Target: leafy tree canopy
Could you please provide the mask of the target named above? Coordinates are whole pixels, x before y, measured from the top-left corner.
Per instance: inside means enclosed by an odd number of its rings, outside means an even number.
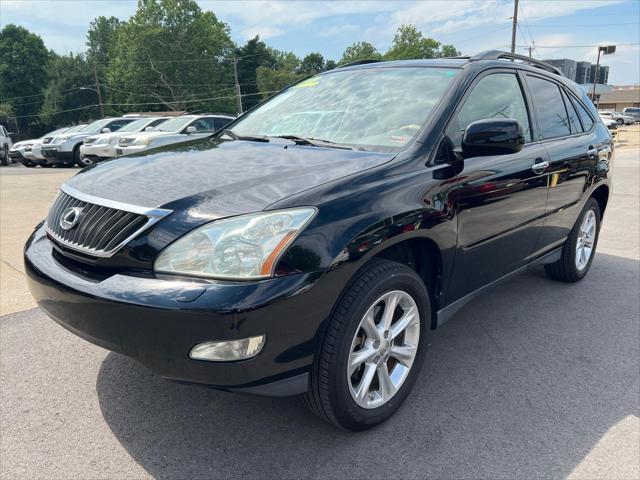
[[[346,48],[338,64],[345,64],[357,61],[370,59],[375,60],[379,60],[383,57],[373,45],[365,41],[357,42]]]
[[[0,102],[9,103],[17,116],[33,115],[37,114],[42,103],[42,94],[47,84],[48,78],[48,63],[50,55],[41,38],[22,27],[11,24],[7,24],[0,32]],[[18,123],[21,129],[37,121],[37,118],[20,118]]]

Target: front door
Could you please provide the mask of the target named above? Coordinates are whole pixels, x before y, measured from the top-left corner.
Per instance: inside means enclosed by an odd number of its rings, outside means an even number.
[[[458,238],[454,269],[447,295],[448,304],[524,265],[533,251],[544,215],[547,196],[547,178],[545,165],[548,161],[547,151],[543,145],[531,141],[530,118],[519,77],[514,71],[503,70],[480,77],[463,101],[446,130],[446,139],[454,155],[461,156],[461,140],[464,131],[469,124],[477,120],[492,118],[515,118],[523,128],[527,143],[519,153],[511,154],[466,158],[460,161],[461,170],[458,176],[457,203]]]

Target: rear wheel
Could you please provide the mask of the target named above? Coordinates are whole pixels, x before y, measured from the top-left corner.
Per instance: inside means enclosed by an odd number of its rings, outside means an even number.
[[[595,198],[590,198],[587,202],[563,246],[561,258],[556,262],[545,266],[546,273],[553,279],[565,282],[576,282],[585,277],[589,270],[595,255],[600,228],[601,216],[599,205]]]
[[[376,259],[361,271],[355,281],[348,287],[337,305],[314,363],[309,390],[303,397],[304,402],[315,414],[335,425],[350,430],[365,430],[385,421],[399,408],[413,387],[425,355],[427,334],[430,324],[430,305],[427,291],[421,279],[413,270],[399,263]]]

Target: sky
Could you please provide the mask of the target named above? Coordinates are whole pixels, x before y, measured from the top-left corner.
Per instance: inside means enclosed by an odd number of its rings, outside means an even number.
[[[357,41],[366,40],[383,52],[388,48],[399,24],[415,24],[426,36],[454,45],[466,55],[489,49],[508,50],[511,37],[511,17],[513,13],[513,0],[460,0],[438,1],[422,0],[400,1],[323,1],[269,0],[231,1],[197,0],[202,10],[210,10],[230,27],[233,40],[240,44],[258,34],[270,46],[303,56],[311,52],[319,52],[327,58],[338,60],[346,47]],[[534,58],[567,58],[596,62],[597,45],[618,45],[617,53],[602,58],[601,63],[610,66],[609,83],[616,85],[640,84],[640,0],[520,0],[517,53],[528,54],[527,46],[535,46]],[[115,16],[125,21],[134,13],[137,1],[133,0],[0,0],[0,27],[13,22],[41,36],[46,46],[59,53],[84,52],[88,23],[97,16]]]

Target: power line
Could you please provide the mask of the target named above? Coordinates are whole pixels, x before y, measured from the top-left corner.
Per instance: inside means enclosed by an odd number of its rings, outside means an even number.
[[[626,22],[624,23],[615,23],[605,24],[601,23],[597,24],[560,24],[540,25],[534,24],[530,26],[533,28],[558,28],[563,27],[561,28],[578,27],[608,27],[613,26],[636,25],[640,25],[638,22]]]
[[[176,104],[180,104],[227,99],[233,99],[237,97],[233,95],[231,96],[224,96],[200,99],[180,101],[154,102],[128,103],[105,103],[104,106],[136,106],[157,105]],[[92,108],[99,107],[99,104],[93,104],[72,109],[40,114],[16,116],[13,118],[29,118],[45,116],[49,116]],[[272,91],[260,92],[244,94],[240,96],[245,97],[259,95],[266,95],[279,92],[279,90],[274,90]]]
[[[536,45],[536,48],[551,48],[555,49],[572,48],[578,48],[597,47],[601,45],[595,44],[590,44],[588,45]],[[611,42],[611,44],[615,44],[617,46],[635,46],[640,45],[638,42],[632,43],[621,43]],[[527,48],[527,45],[518,45],[518,47]],[[507,47],[506,45],[502,48]]]

